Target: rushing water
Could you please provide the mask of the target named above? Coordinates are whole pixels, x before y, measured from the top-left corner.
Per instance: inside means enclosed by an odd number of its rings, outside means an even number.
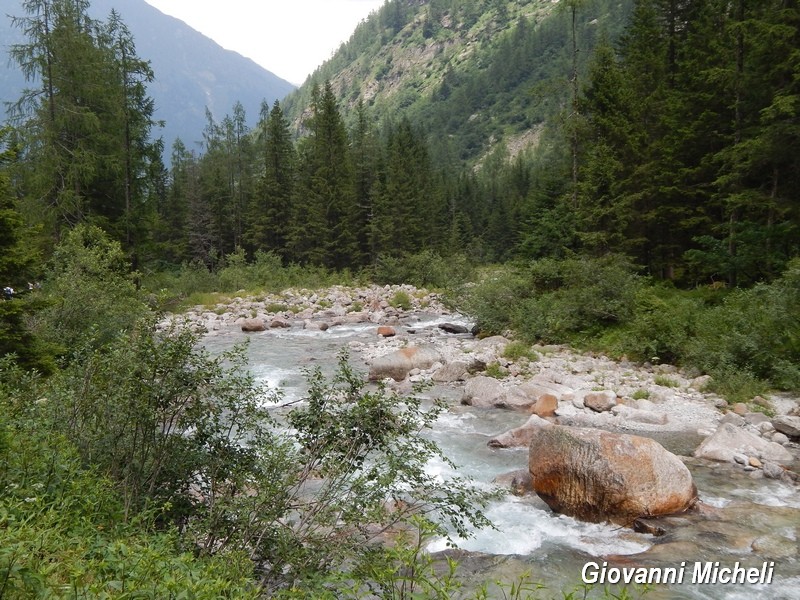
[[[683,562],[686,573],[683,585],[657,585],[646,598],[688,598],[737,600],[763,597],[800,600],[800,495],[794,485],[757,478],[737,467],[690,459],[685,459],[694,477],[704,507],[700,514],[668,519],[665,536],[656,537],[606,524],[590,524],[552,513],[539,498],[510,496],[489,506],[487,514],[496,528],[478,531],[469,539],[459,541],[461,572],[471,585],[498,579],[510,581],[526,573],[552,590],[542,597],[560,597],[558,590],[569,590],[581,582],[582,568],[590,561],[617,567],[679,568]],[[328,374],[334,370],[340,350],[353,341],[374,342],[374,325],[348,325],[322,331],[274,330],[249,336],[248,361],[256,379],[282,389],[285,400],[301,400],[305,391],[304,369],[319,367]],[[458,473],[472,478],[478,486],[490,486],[496,476],[527,467],[526,449],[490,449],[486,443],[492,436],[521,424],[521,415],[507,411],[478,409],[459,405],[460,391],[441,385],[426,393],[447,399],[450,410],[440,418],[432,437],[457,466]],[[762,566],[765,561],[775,563],[772,584],[691,584],[693,562],[719,561],[721,567],[733,567],[738,560],[743,566]],[[677,454],[688,457],[701,439],[694,435],[657,435],[646,433]],[[248,337],[232,327],[209,336],[203,342],[212,353],[222,352]],[[436,327],[445,318],[419,315],[412,324],[418,331]],[[428,469],[445,477],[452,473],[449,465],[431,463]],[[357,353],[351,353],[351,363],[358,368],[367,368]],[[433,552],[445,549],[445,540],[434,541],[428,549]]]

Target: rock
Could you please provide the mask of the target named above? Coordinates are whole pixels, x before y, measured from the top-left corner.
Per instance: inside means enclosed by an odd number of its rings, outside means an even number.
[[[467,367],[467,372],[472,375],[486,371],[487,366],[486,362],[478,359],[474,359],[470,361]]]
[[[659,425],[668,423],[668,417],[666,413],[634,408],[621,404],[613,407],[611,411],[613,414],[628,421],[649,424],[654,424]]]
[[[396,335],[396,331],[393,327],[389,326],[379,326],[377,329],[377,335],[384,337],[392,337]]]
[[[772,442],[782,445],[786,444],[790,441],[788,437],[784,434],[780,432],[775,432],[771,438]]]
[[[758,425],[762,423],[768,422],[771,420],[767,416],[762,413],[756,412],[751,412],[744,415],[744,420],[748,423],[752,425]]]
[[[792,416],[785,415],[776,417],[772,420],[772,424],[777,431],[786,435],[790,438],[796,438],[800,437],[800,416]]]
[[[266,330],[266,324],[262,319],[256,318],[242,320],[241,327],[242,332],[261,332]]]
[[[541,417],[551,417],[555,415],[555,412],[558,407],[558,399],[553,394],[545,393],[538,398],[530,410],[534,415]]]
[[[461,400],[461,404],[485,408],[494,407],[497,399],[505,395],[505,390],[497,379],[484,376],[478,376],[469,380],[466,385],[463,396]]]
[[[744,465],[748,464],[748,460],[749,460],[747,455],[740,453],[734,453],[733,458],[733,462],[740,465]]]
[[[729,412],[724,415],[720,421],[721,424],[730,424],[736,427],[740,427],[744,426],[745,422],[744,417],[733,412]]]
[[[527,469],[521,469],[499,475],[491,483],[510,488],[515,495],[522,495],[533,492],[531,476]]]
[[[760,422],[756,427],[757,429],[762,435],[771,435],[775,431],[774,427],[770,421]]]
[[[749,412],[746,404],[740,402],[733,405],[732,410],[737,415],[743,416]]]
[[[697,491],[689,471],[680,460],[652,439],[594,429],[555,426],[535,428],[530,446],[529,464],[534,490],[554,511],[592,522],[610,521],[628,526],[639,517],[672,514],[685,511],[693,506],[697,498]]]
[[[470,331],[467,327],[460,325],[449,323],[443,323],[438,326],[439,328],[447,333],[456,334],[460,334],[469,333]]]
[[[772,479],[781,479],[785,471],[783,467],[775,463],[767,461],[763,463],[762,467],[763,471],[765,477]]]
[[[270,328],[291,328],[291,324],[288,320],[281,318],[277,317],[272,319],[270,323]]]
[[[762,463],[758,458],[754,457],[750,457],[748,462],[749,466],[756,468],[761,468],[763,467]]]
[[[402,381],[413,368],[426,369],[441,359],[440,353],[431,347],[423,346],[409,346],[383,356],[376,358],[369,367],[369,380],[374,381],[390,377],[396,381]]]
[[[541,427],[550,425],[549,422],[536,415],[533,415],[521,426],[503,433],[489,440],[488,447],[499,448],[524,447],[529,445],[535,430]]]
[[[606,412],[611,410],[617,403],[616,399],[617,397],[615,393],[610,391],[603,391],[601,392],[592,392],[585,395],[583,401],[584,406],[596,412]]]
[[[650,519],[638,518],[633,523],[633,530],[638,533],[649,534],[657,537],[665,535],[666,529],[655,521]]]
[[[444,365],[435,372],[432,377],[432,381],[439,383],[451,383],[465,379],[467,374],[468,364],[462,361],[454,361]]]
[[[763,460],[775,461],[780,463],[792,461],[793,457],[787,450],[778,444],[770,442],[743,429],[738,428],[730,423],[723,423],[717,429],[714,434],[705,439],[694,452],[694,457],[727,462],[733,462],[735,454],[743,454],[749,456],[755,456]]]

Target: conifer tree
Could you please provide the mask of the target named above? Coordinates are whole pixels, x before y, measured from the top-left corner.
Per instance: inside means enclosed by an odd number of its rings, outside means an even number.
[[[284,115],[280,104],[276,99],[270,111],[269,104],[263,103],[261,109],[261,117],[258,128],[260,153],[263,171],[256,185],[257,190],[250,207],[249,229],[247,235],[249,246],[254,250],[274,251],[282,256],[286,256],[295,180],[296,158],[288,121]]]
[[[309,134],[300,146],[299,155],[299,181],[294,203],[290,242],[294,259],[338,269],[358,263],[358,236],[355,223],[357,211],[353,193],[353,174],[348,151],[349,140],[330,82],[326,82],[322,90],[317,87],[314,91],[311,109],[312,115],[307,125]]]

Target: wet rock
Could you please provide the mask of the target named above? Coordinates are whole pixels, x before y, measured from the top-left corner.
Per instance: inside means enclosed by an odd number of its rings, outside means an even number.
[[[466,327],[461,325],[449,323],[442,323],[437,327],[447,333],[456,334],[461,334],[468,333],[471,331]]]
[[[638,517],[670,514],[682,512],[693,506],[697,498],[696,488],[689,471],[680,460],[652,439],[592,429],[552,426],[535,429],[530,445],[529,466],[535,491],[553,510],[591,522],[611,521],[629,526]]]
[[[650,519],[638,518],[633,523],[633,529],[638,533],[649,534],[655,536],[665,536],[666,530],[662,525],[655,521]]]
[[[442,358],[435,348],[425,346],[408,346],[384,356],[376,358],[369,367],[369,380],[374,381],[390,377],[396,381],[402,381],[414,368],[427,369]]]
[[[396,335],[396,331],[394,327],[388,326],[379,326],[377,329],[377,335],[384,337],[392,337]]]
[[[266,330],[266,326],[265,322],[261,319],[257,318],[252,318],[250,319],[244,319],[241,324],[241,330],[244,332],[261,332]]]
[[[499,448],[524,447],[529,445],[535,431],[539,428],[549,426],[551,423],[536,415],[531,415],[527,422],[519,427],[503,433],[489,440],[488,447]]]
[[[532,482],[530,474],[527,469],[521,469],[499,475],[491,482],[497,485],[509,488],[514,494],[519,496],[531,493],[533,493]]]
[[[270,323],[270,328],[276,329],[277,328],[291,328],[291,322],[287,320],[282,318],[277,317],[272,319]]]
[[[611,391],[603,391],[599,392],[592,392],[585,395],[583,401],[584,406],[596,412],[606,412],[611,410],[617,403],[617,397],[615,393]]]
[[[766,440],[749,432],[739,428],[729,423],[723,423],[717,429],[714,434],[704,440],[694,452],[694,457],[727,462],[733,462],[735,454],[743,454],[749,456],[755,456],[763,460],[768,460],[782,463],[792,461],[793,457],[787,450],[778,444]]]
[[[782,433],[791,438],[800,438],[800,416],[794,416],[784,415],[776,417],[772,420],[772,424],[777,431]]]

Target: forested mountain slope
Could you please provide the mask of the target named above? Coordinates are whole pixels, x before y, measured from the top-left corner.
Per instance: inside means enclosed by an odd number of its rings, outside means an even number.
[[[562,111],[571,92],[573,58],[577,58],[579,72],[584,72],[593,48],[602,36],[613,40],[619,35],[631,10],[632,0],[601,0],[583,3],[555,2],[548,0],[391,0],[358,26],[352,37],[295,92],[285,100],[285,111],[302,132],[301,116],[310,104],[313,87],[329,79],[347,119],[362,102],[377,121],[406,117],[426,133],[435,156],[454,162],[474,161],[503,140],[515,152],[537,139],[536,132],[545,119]],[[572,28],[573,6],[575,19],[574,38]]]

